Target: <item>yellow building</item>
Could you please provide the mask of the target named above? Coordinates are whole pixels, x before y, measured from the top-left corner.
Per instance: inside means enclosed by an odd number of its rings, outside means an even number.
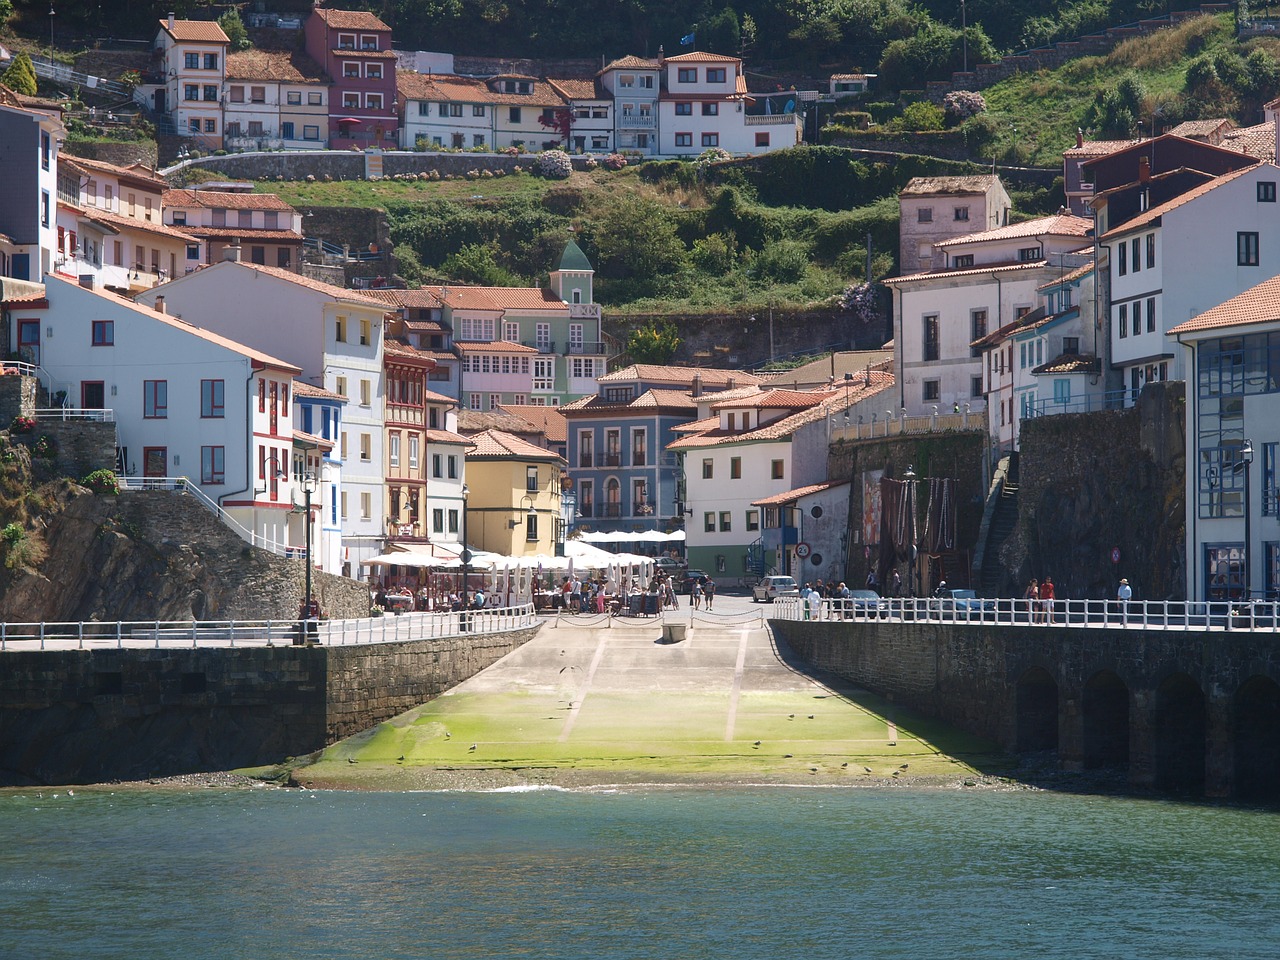
[[[492,428],[469,438],[475,446],[466,456],[466,477],[468,492],[466,504],[467,539],[471,547],[508,556],[555,555],[557,541],[562,539],[561,482],[566,463],[560,456],[509,433]]]

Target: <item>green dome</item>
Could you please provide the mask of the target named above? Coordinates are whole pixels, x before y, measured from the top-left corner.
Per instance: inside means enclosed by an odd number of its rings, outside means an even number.
[[[557,266],[556,270],[563,271],[593,272],[593,267],[583,252],[574,241],[570,239]]]

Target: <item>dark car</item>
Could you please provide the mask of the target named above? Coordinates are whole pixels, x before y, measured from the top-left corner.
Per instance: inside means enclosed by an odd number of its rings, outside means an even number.
[[[674,581],[674,588],[679,592],[686,593],[690,593],[694,582],[702,581],[708,578],[708,574],[703,571],[695,569],[686,569]]]
[[[960,619],[969,618],[980,619],[994,618],[996,609],[996,600],[987,598],[979,598],[972,589],[950,589],[942,592],[940,609]]]
[[[849,598],[837,598],[831,602],[835,610],[843,615],[858,618],[887,618],[889,614],[889,602],[878,595],[875,591],[867,589],[850,590]]]

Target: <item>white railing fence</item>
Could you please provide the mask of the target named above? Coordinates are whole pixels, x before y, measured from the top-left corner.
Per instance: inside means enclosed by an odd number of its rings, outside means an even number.
[[[160,491],[171,491],[192,495],[198,502],[247,543],[283,557],[295,558],[304,556],[305,551],[303,547],[272,539],[248,529],[228,513],[187,477],[122,477],[117,478],[119,492]]]
[[[530,603],[518,606],[471,611],[391,615],[354,619],[313,621],[283,620],[60,622],[0,623],[0,651],[43,650],[219,648],[278,646],[310,642],[325,646],[350,646],[450,638],[464,635],[497,634],[532,627],[540,623]]]
[[[1030,626],[1090,628],[1097,629],[1128,628],[1183,631],[1242,630],[1280,633],[1280,601],[1200,601],[1078,600],[1056,599],[1051,603],[1012,598],[957,600],[930,598],[882,598],[877,601],[854,599],[823,599],[816,610],[796,596],[776,599],[768,619],[902,622],[967,623],[1022,627]]]

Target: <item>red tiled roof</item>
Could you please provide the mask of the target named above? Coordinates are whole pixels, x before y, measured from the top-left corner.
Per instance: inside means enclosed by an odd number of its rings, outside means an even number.
[[[182,42],[193,42],[230,43],[229,39],[216,21],[175,20],[171,30],[167,18],[158,20],[160,27],[167,32],[176,40]]]
[[[571,79],[547,78],[547,81],[560,96],[566,100],[584,100],[601,99],[603,95],[594,79]]]
[[[511,458],[564,461],[559,455],[544,448],[535,445],[513,434],[490,428],[469,438],[476,448],[468,456],[475,459],[484,458]]]
[[[1082,354],[1063,354],[1052,360],[1031,370],[1032,374],[1097,373],[1101,371],[1101,360],[1095,356]]]
[[[161,236],[187,243],[193,242],[196,238],[193,234],[183,232],[174,227],[157,222],[144,221],[91,207],[73,208],[87,219],[105,224],[118,232],[122,230],[136,230]]]
[[[1085,237],[1093,227],[1093,219],[1067,214],[1056,214],[1002,227],[936,242],[935,247],[943,248],[972,243],[1040,236],[1058,236]]]
[[[509,341],[496,340],[492,341],[463,341],[455,342],[455,346],[464,353],[502,353],[537,354],[538,350],[533,347],[529,347],[522,344]]]
[[[501,409],[521,418],[542,431],[550,442],[562,443],[567,441],[567,421],[558,408],[549,406],[502,404]]]
[[[771,506],[787,504],[803,497],[848,484],[850,481],[828,481],[820,483],[804,486],[752,502],[751,506]]]
[[[688,367],[669,365],[643,364],[633,364],[597,378],[600,383],[635,380],[663,382],[691,387],[696,376],[704,386],[711,385],[727,386],[732,381],[735,386],[761,383],[761,377],[746,371],[721,369],[709,367]]]
[[[751,397],[730,399],[718,401],[711,405],[711,410],[744,409],[806,409],[833,395],[828,391],[801,391],[781,389],[761,391]]]
[[[1280,276],[1270,278],[1215,307],[1172,328],[1169,332],[1171,336],[1211,329],[1255,325],[1280,321]]]
[[[1257,166],[1249,166],[1218,177],[1200,185],[1164,203],[1151,208],[1127,221],[1115,228],[1106,232],[1100,239],[1104,240],[1116,237],[1146,226],[1168,213],[1211,192],[1217,188],[1257,169]],[[1259,166],[1271,166],[1274,170],[1274,164],[1263,164]]]
[[[304,238],[300,233],[287,230],[270,230],[261,228],[190,226],[187,228],[193,236],[203,239],[236,239],[283,242],[301,244]]]
[[[368,295],[392,305],[420,309],[432,309],[440,307],[441,303],[438,297],[430,289],[423,287],[415,289],[371,288],[365,291]]]
[[[1106,156],[1117,151],[1131,146],[1142,141],[1136,139],[1131,140],[1118,140],[1086,141],[1080,146],[1069,148],[1063,152],[1063,156],[1067,158],[1092,157]]]
[[[182,189],[166,190],[161,200],[164,207],[181,207],[216,208],[244,210],[286,211],[293,214],[294,208],[274,194],[264,193],[239,193]]]
[[[1094,263],[1088,262],[1052,280],[1037,286],[1037,291],[1048,289],[1084,277],[1093,271]],[[1092,247],[1086,250],[1076,251],[1081,256],[1093,254]]]
[[[312,12],[333,29],[351,30],[385,31],[390,33],[391,28],[373,14],[365,11],[352,11],[318,7]]]
[[[659,61],[628,55],[610,62],[598,73],[602,74],[612,70],[658,70],[661,65]]]
[[[301,51],[274,51],[252,49],[240,52],[229,53],[226,58],[226,80],[257,80],[301,83],[312,82],[328,83],[329,79],[319,64]]]
[[[440,429],[429,429],[423,432],[426,439],[429,443],[443,443],[467,446],[473,446],[470,440],[456,433]]]
[[[341,394],[333,392],[305,381],[295,380],[293,384],[293,393],[295,398],[301,396],[347,402],[348,398]]]
[[[1037,261],[997,263],[959,269],[932,271],[897,277],[884,278],[881,282],[890,285],[911,281],[942,279],[989,273],[1000,273],[1041,268],[1047,266],[1048,262],[1044,260]]]
[[[675,62],[675,63],[696,62],[727,63],[738,63],[742,62],[740,58],[699,51],[665,58],[664,63]]]
[[[901,192],[899,196],[926,196],[940,194],[981,194],[1000,182],[996,175],[985,175],[917,177],[911,179]]]
[[[121,166],[89,158],[85,158],[64,153],[59,155],[59,165],[64,163],[88,173],[99,173],[117,177],[121,179],[132,180],[153,188],[157,188],[162,195],[168,188],[167,181],[155,172],[137,165]]]
[[[1276,141],[1274,123],[1267,122],[1258,125],[1227,131],[1223,136],[1221,146],[1261,160],[1273,159],[1275,155]]]

